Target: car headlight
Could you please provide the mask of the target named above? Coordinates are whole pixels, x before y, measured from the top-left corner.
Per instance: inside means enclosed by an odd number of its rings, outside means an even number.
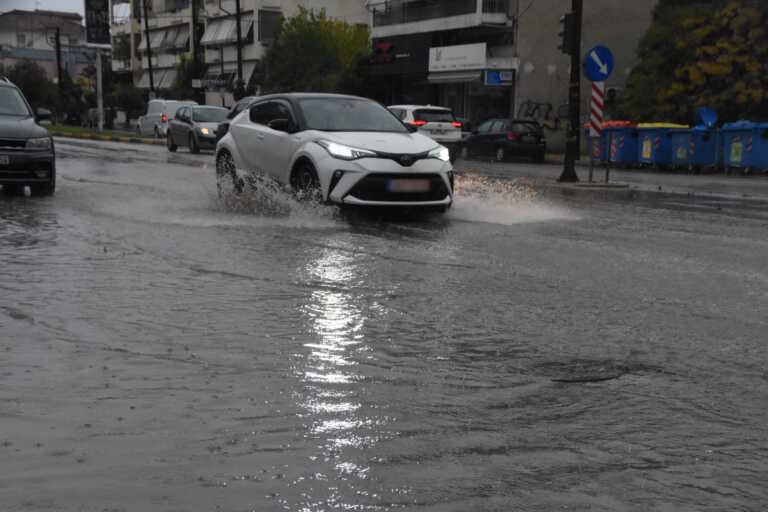
[[[209,135],[210,131],[209,130],[207,127],[202,127],[200,130],[203,135]]]
[[[443,146],[438,146],[438,147],[430,151],[427,158],[435,158],[440,160],[446,162],[450,160],[450,154],[449,149]]]
[[[354,160],[367,157],[372,157],[377,156],[375,152],[369,150],[351,147],[330,141],[324,140],[315,141],[327,150],[329,154],[335,158],[346,160]]]
[[[26,149],[35,150],[49,150],[52,145],[50,137],[44,137],[40,138],[34,138],[26,140]]]

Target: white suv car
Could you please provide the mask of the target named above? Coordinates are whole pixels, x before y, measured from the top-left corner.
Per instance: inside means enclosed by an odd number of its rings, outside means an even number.
[[[455,117],[452,111],[448,108],[428,105],[424,106],[416,105],[394,105],[387,108],[403,122],[417,128],[418,132],[431,138],[449,149],[451,156],[451,161],[453,161],[459,149],[462,138],[461,124]]]
[[[345,206],[387,207],[444,211],[452,205],[454,176],[447,148],[403,124],[380,104],[365,98],[331,94],[289,93],[263,96],[232,120],[228,133],[218,142],[216,152],[217,179],[220,193],[226,188],[239,192],[249,185],[255,183],[254,176],[268,176],[293,189],[298,199],[313,198]]]

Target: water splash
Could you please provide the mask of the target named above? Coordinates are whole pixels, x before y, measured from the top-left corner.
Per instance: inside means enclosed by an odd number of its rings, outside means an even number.
[[[524,178],[514,179],[498,179],[474,175],[460,175],[456,177],[454,203],[447,217],[453,220],[510,225],[557,220],[579,220],[578,216],[564,208],[546,203],[540,196],[533,181]]]

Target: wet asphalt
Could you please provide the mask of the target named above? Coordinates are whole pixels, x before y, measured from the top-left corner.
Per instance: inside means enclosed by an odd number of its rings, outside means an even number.
[[[59,139],[57,143],[59,184],[54,198],[0,197],[0,507],[9,511],[328,511],[332,510],[507,511],[764,510],[768,505],[768,204],[736,199],[705,199],[671,195],[633,200],[553,195],[523,176],[557,171],[524,163],[458,162],[457,203],[447,215],[391,219],[294,202],[289,195],[275,190],[219,199],[211,154],[168,153],[163,147]]]

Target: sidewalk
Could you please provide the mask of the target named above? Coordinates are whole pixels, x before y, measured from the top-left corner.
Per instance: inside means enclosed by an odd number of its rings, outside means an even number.
[[[702,174],[696,175],[644,169],[610,169],[610,184],[624,186],[607,188],[598,185],[604,182],[605,170],[601,167],[595,167],[593,180],[597,186],[588,188],[588,162],[577,162],[576,172],[580,180],[579,184],[561,184],[556,181],[562,171],[562,164],[549,159],[547,164],[536,164],[526,161],[498,163],[475,160],[458,160],[455,164],[457,171],[483,175],[500,178],[524,178],[531,179],[548,188],[572,193],[624,195],[635,196],[639,193],[654,194],[668,194],[747,199],[768,201],[768,178],[764,175],[752,175],[748,176],[717,174]]]
[[[167,143],[162,139],[158,139],[139,137],[135,134],[127,131],[113,130],[104,129],[101,133],[94,129],[80,127],[76,126],[58,125],[48,125],[46,127],[51,135],[55,137],[66,137],[91,140],[147,144],[154,145],[164,145]]]

